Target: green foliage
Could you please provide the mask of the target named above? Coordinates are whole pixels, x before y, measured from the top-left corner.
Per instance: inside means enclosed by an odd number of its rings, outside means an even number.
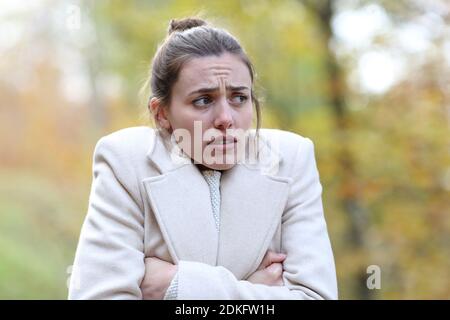
[[[74,252],[80,224],[79,212],[85,209],[82,205],[75,203],[76,194],[70,192],[75,192],[76,188],[72,189],[56,184],[47,177],[43,177],[35,173],[15,171],[0,171],[0,209],[2,213],[0,217],[0,298],[5,299],[65,299],[67,295],[66,282],[69,276],[67,268],[73,263]],[[85,191],[82,196],[86,197]],[[9,183],[14,180],[14,184]]]

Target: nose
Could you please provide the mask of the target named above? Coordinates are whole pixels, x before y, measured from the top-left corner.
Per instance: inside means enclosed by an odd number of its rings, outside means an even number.
[[[226,100],[227,99],[223,99],[217,106],[217,111],[214,123],[215,128],[223,130],[225,130],[232,127],[234,122],[232,114],[232,110],[231,107]]]

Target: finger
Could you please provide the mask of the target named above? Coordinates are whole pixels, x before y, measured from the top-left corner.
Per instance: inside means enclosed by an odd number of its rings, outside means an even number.
[[[268,250],[261,264],[259,269],[263,269],[269,266],[270,264],[275,263],[282,262],[286,257],[286,255],[281,253],[278,253]]]
[[[271,261],[271,263],[277,262],[281,262],[284,261],[287,256],[286,254],[280,253],[276,253],[273,257]]]
[[[268,267],[269,269],[269,277],[271,277],[272,278],[271,283],[270,285],[277,286],[282,286],[284,285],[283,276],[282,278],[283,272],[282,265],[279,263],[274,263]]]
[[[276,275],[276,276],[281,275],[282,271],[283,271],[281,263],[273,263],[267,267],[266,270],[268,270],[271,274]]]

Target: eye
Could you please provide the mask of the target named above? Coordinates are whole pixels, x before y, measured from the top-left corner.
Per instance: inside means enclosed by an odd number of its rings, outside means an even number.
[[[237,95],[236,95],[231,98],[231,102],[234,104],[241,104],[245,103],[248,99],[248,96],[241,94]]]
[[[212,102],[212,99],[210,97],[206,96],[201,96],[203,97],[198,98],[193,101],[193,105],[200,108],[205,107]]]

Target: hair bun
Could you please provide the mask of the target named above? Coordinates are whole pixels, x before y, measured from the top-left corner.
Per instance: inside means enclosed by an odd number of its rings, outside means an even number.
[[[199,26],[206,25],[206,23],[204,20],[196,18],[183,18],[185,19],[181,19],[177,20],[173,19],[170,21],[168,33],[169,35],[174,32],[179,31],[179,32],[193,28]]]

